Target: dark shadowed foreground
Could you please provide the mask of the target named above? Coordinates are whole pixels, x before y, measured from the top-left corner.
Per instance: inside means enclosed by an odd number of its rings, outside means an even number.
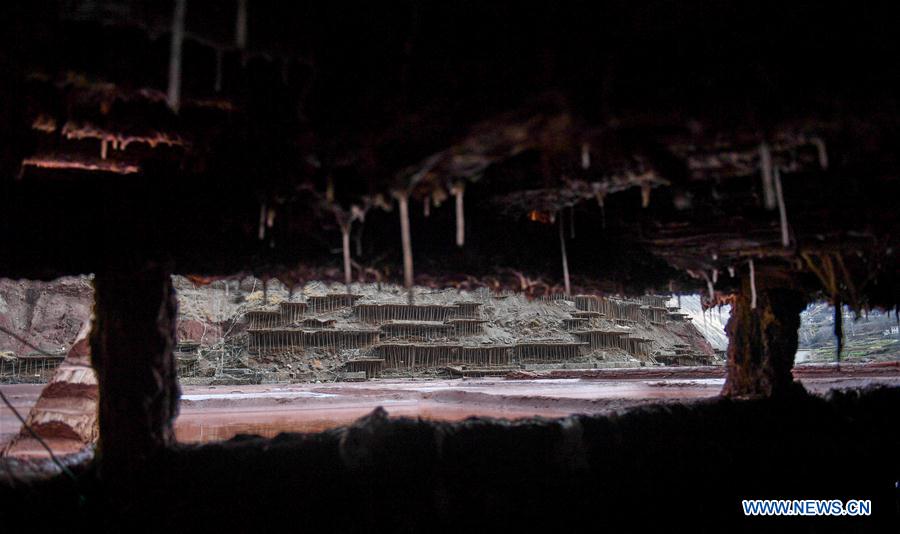
[[[826,399],[805,396],[745,401],[718,398],[686,405],[649,406],[610,416],[574,416],[555,420],[533,419],[505,422],[475,419],[451,423],[389,418],[379,409],[350,426],[315,434],[283,434],[271,439],[246,436],[211,445],[174,447],[161,452],[148,471],[133,483],[132,505],[120,513],[109,515],[109,505],[122,496],[104,493],[91,466],[80,470],[78,487],[60,477],[16,491],[3,484],[0,499],[33,527],[74,531],[100,524],[115,531],[139,531],[152,523],[151,531],[196,532],[221,530],[259,532],[284,526],[290,530],[460,532],[499,529],[503,531],[570,528],[595,532],[624,520],[635,529],[648,523],[693,524],[700,528],[724,521],[754,532],[780,520],[742,517],[741,498],[872,498],[873,516],[866,518],[820,518],[814,522],[821,531],[868,531],[897,519],[898,436],[895,419],[900,396],[896,388],[832,394]],[[791,527],[791,517],[779,521]]]

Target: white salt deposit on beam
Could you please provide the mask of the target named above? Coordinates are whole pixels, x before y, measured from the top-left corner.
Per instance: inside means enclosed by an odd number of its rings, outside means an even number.
[[[170,54],[169,73],[167,100],[170,107],[177,112],[180,106],[180,97],[182,68],[182,48],[185,31],[186,0],[176,0],[172,23],[172,30]]]
[[[753,259],[749,260],[750,277],[751,299],[751,309],[755,309],[757,302],[757,296],[755,278],[755,269]]]
[[[767,143],[762,143],[759,148],[760,158],[760,164],[763,184],[764,196],[764,204],[767,209],[774,209],[776,205],[775,193],[773,186],[773,177],[772,158],[771,151]]]
[[[461,183],[454,186],[452,190],[455,197],[456,213],[456,243],[458,247],[464,246],[465,238],[465,230],[464,207],[463,201],[464,191],[464,184]]]
[[[775,188],[779,213],[782,241],[783,247],[789,247],[789,235],[786,214],[786,209],[783,194],[780,169],[776,168],[774,172],[774,176]]]

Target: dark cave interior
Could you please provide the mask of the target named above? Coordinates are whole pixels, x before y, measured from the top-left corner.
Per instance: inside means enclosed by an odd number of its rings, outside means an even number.
[[[43,515],[34,523],[52,530],[255,530],[295,521],[333,531],[431,531],[506,525],[523,529],[614,524],[617,519],[647,520],[647,502],[663,516],[748,524],[736,504],[744,497],[871,496],[888,519],[898,519],[897,388],[837,393],[825,399],[808,397],[791,377],[800,310],[813,300],[896,312],[900,303],[897,252],[900,134],[900,45],[887,7],[865,4],[675,2],[481,2],[313,3],[192,0],[58,1],[19,3],[0,7],[0,277],[42,279],[95,272],[95,318],[90,353],[100,384],[100,443],[96,460],[73,466],[80,483],[36,470],[28,484],[0,478],[3,525],[30,511]],[[179,393],[172,360],[175,308],[172,272],[202,283],[247,273],[297,286],[309,281],[403,282],[408,286],[509,289],[537,296],[554,292],[623,294],[703,292],[706,305],[733,304],[726,386],[721,399],[687,406],[649,408],[619,415],[508,423],[484,419],[452,424],[370,417],[342,430],[198,446],[174,445],[171,428]],[[868,529],[848,520],[813,528]]]

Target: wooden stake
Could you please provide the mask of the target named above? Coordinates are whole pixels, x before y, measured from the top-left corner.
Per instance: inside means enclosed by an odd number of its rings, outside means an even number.
[[[410,303],[412,302],[413,270],[413,264],[409,217],[408,210],[408,194],[403,193],[397,195],[399,206],[399,213],[401,225],[401,236],[404,267],[404,286],[409,292]]]
[[[567,256],[564,230],[562,220],[562,216],[559,219],[559,233],[561,252],[564,281],[565,293],[568,298],[571,292],[570,287],[570,281]]]
[[[350,286],[352,279],[350,248],[350,232],[352,223],[341,224],[343,257],[344,271],[344,280],[347,287],[347,292],[350,293]]]

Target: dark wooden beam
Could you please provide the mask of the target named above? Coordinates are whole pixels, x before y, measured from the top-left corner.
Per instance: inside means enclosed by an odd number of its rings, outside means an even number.
[[[176,340],[177,300],[168,269],[154,265],[139,271],[97,273],[94,282],[95,292],[94,323],[91,338],[91,359],[97,375],[99,387],[99,421],[100,429],[99,454],[102,476],[112,483],[119,481],[125,484],[143,471],[149,459],[174,441],[173,423],[177,415],[180,394],[173,352]]]
[[[740,291],[737,295],[726,330],[729,338],[727,357],[726,379],[723,394],[731,396],[780,396],[803,387],[794,383],[791,370],[798,345],[798,330],[800,323],[800,314],[807,304],[803,293],[782,280],[776,281],[763,277],[754,281],[749,277],[745,277]]]

